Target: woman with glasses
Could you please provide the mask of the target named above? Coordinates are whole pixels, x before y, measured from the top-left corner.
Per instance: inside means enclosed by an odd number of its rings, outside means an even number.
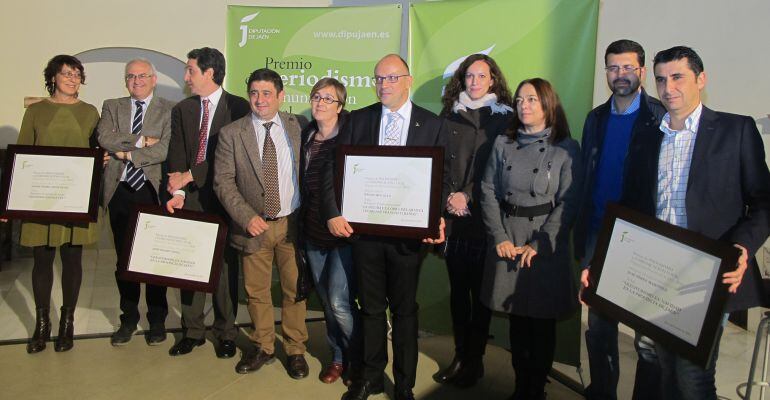
[[[44,223],[22,222],[20,244],[33,248],[34,265],[32,272],[33,291],[36,310],[36,320],[33,335],[27,345],[27,353],[36,353],[45,349],[51,333],[51,325],[49,314],[53,281],[53,265],[56,249],[59,249],[62,265],[61,283],[63,296],[58,336],[54,348],[57,352],[70,350],[73,346],[74,325],[73,320],[82,277],[82,246],[97,241],[96,223]],[[85,81],[84,67],[77,58],[67,55],[57,55],[50,60],[44,70],[45,85],[50,97],[29,106],[24,115],[17,143],[25,145],[46,146],[89,147],[89,141],[100,117],[95,107],[78,99],[79,88]]]
[[[434,375],[434,380],[440,383],[451,383],[460,387],[471,387],[483,374],[482,359],[485,351],[491,313],[480,301],[480,291],[486,248],[485,232],[480,209],[480,184],[486,162],[496,137],[504,133],[511,122],[513,114],[513,99],[502,72],[492,58],[483,54],[475,54],[466,58],[457,69],[447,86],[442,98],[443,108],[440,116],[444,118],[448,136],[448,156],[450,160],[451,186],[444,213],[447,221],[447,241],[445,259],[450,281],[450,310],[452,319],[455,347],[455,355],[452,363]]]
[[[346,88],[334,78],[323,78],[314,85],[310,93],[312,121],[302,132],[301,171],[301,188],[302,204],[300,218],[302,240],[317,292],[323,304],[327,330],[327,337],[332,353],[331,363],[324,368],[318,378],[323,382],[331,384],[338,380],[350,366],[350,349],[357,318],[356,312],[351,250],[347,242],[332,235],[326,225],[320,214],[321,202],[321,181],[325,168],[330,167],[326,160],[333,155],[337,136],[348,112],[343,110],[346,99]]]
[[[569,232],[575,218],[580,196],[580,158],[579,145],[571,137],[565,114],[557,94],[546,80],[535,78],[520,82],[515,93],[515,118],[507,135],[498,137],[489,158],[481,185],[481,210],[490,240],[482,286],[482,301],[493,310],[509,314],[512,362],[516,378],[516,387],[512,399],[543,399],[547,375],[553,363],[556,321],[574,311],[577,306],[577,294],[569,252]]]

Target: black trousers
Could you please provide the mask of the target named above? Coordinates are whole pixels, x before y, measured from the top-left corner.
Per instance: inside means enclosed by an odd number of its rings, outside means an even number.
[[[134,204],[158,204],[157,194],[150,183],[146,182],[140,190],[134,191],[126,182],[120,182],[108,206],[110,221],[112,228],[116,253],[119,261],[123,256],[123,246],[127,232],[128,219]],[[122,313],[120,317],[121,325],[136,326],[140,318],[138,307],[141,290],[141,285],[136,282],[126,281],[118,278],[116,271],[116,280],[120,296],[120,308]],[[165,286],[146,284],[145,298],[148,310],[147,317],[150,326],[164,326],[168,310]]]
[[[480,294],[486,250],[484,237],[474,241],[466,238],[461,239],[450,237],[447,243],[446,261],[450,284],[450,309],[452,320],[455,345],[455,355],[462,360],[480,360],[484,355],[492,312],[480,302]]]
[[[548,374],[552,367],[554,355],[556,338],[556,320],[510,315],[509,320],[510,324],[509,329],[512,363],[516,377],[515,393],[522,399],[541,399]]]
[[[418,307],[416,295],[420,264],[424,256],[421,251],[421,243],[373,236],[363,236],[352,243],[352,252],[358,287],[361,310],[363,379],[381,384],[388,359],[387,352],[387,323],[386,308],[390,308],[392,320],[393,372],[396,391],[414,388],[417,363]]]

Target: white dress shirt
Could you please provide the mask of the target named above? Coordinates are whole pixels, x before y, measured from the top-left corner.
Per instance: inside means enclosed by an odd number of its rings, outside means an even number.
[[[407,138],[412,109],[412,102],[408,99],[399,109],[394,112],[398,113],[401,116],[400,121],[400,127],[401,133],[399,146],[405,146],[407,142]],[[386,145],[386,132],[385,132],[388,121],[388,115],[392,111],[383,105],[379,132],[379,139],[378,141],[379,145]]]
[[[252,112],[252,120],[259,148],[260,159],[263,159],[263,150],[265,139],[266,130],[263,124],[267,122],[273,122],[270,132],[271,138],[275,146],[277,159],[277,164],[279,183],[279,190],[281,210],[275,217],[282,217],[287,216],[294,212],[300,205],[300,193],[298,187],[298,178],[294,170],[294,154],[292,150],[290,141],[285,131],[281,119],[277,113],[270,121],[261,120]]]

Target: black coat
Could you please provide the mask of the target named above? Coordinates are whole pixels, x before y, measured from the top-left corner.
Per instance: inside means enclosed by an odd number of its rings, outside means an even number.
[[[711,238],[739,244],[747,248],[750,258],[749,267],[736,294],[730,296],[725,311],[730,312],[760,305],[763,294],[761,279],[754,255],[770,235],[770,174],[766,163],[763,143],[754,121],[751,117],[718,112],[703,107],[689,171],[686,199],[687,228]],[[654,217],[656,210],[658,161],[663,134],[658,127],[651,127],[632,139],[627,164],[626,182],[621,200],[622,204]]]
[[[481,219],[480,198],[480,186],[487,160],[492,149],[496,137],[505,133],[511,123],[513,116],[512,112],[492,114],[490,107],[482,107],[475,110],[452,112],[442,115],[447,136],[447,155],[449,166],[449,192],[463,192],[468,196],[469,202],[470,217],[457,217],[444,212],[447,223],[447,237],[477,239],[485,239],[485,229]]]

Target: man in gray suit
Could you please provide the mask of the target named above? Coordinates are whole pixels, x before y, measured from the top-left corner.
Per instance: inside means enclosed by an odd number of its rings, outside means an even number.
[[[130,97],[105,100],[97,129],[99,143],[110,155],[104,174],[103,195],[103,204],[108,207],[116,252],[119,260],[123,256],[123,243],[129,214],[134,204],[159,204],[158,191],[161,178],[161,164],[166,158],[171,129],[170,124],[171,110],[174,104],[170,101],[153,95],[157,80],[154,67],[148,60],[137,59],[127,62],[125,69],[125,81]],[[140,318],[138,308],[140,293],[140,284],[119,279],[116,272],[116,280],[120,295],[121,327],[111,336],[111,344],[115,346],[127,344],[136,330]],[[147,316],[150,326],[145,338],[149,345],[157,345],[165,340],[165,319],[167,315],[166,287],[147,284],[145,298],[148,309]]]
[[[235,371],[239,373],[255,372],[263,365],[274,361],[275,339],[274,318],[271,293],[271,275],[274,258],[278,269],[283,296],[282,307],[282,328],[287,356],[287,371],[292,378],[299,379],[308,376],[308,366],[304,358],[305,342],[308,337],[305,321],[306,311],[305,301],[296,301],[298,269],[295,253],[297,230],[297,210],[300,204],[298,177],[300,133],[306,122],[305,118],[277,111],[284,98],[283,83],[277,72],[267,69],[258,69],[249,76],[247,87],[252,113],[222,128],[215,157],[214,189],[221,203],[231,218],[230,240],[232,246],[240,252],[250,315],[255,328],[250,338],[256,348],[245,352]]]

